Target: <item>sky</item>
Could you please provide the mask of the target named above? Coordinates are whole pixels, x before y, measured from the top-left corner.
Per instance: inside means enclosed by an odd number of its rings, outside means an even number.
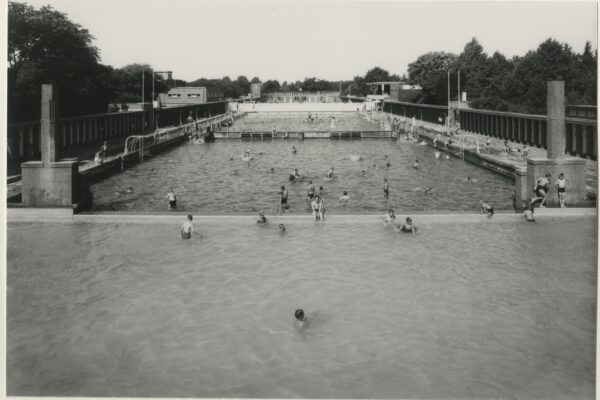
[[[429,51],[444,51],[459,54],[472,37],[476,37],[490,56],[497,50],[508,57],[525,54],[550,37],[569,44],[579,54],[588,40],[597,49],[597,2],[545,1],[462,2],[446,1],[280,1],[126,0],[27,0],[36,8],[47,4],[68,15],[70,19],[88,29],[95,38],[94,45],[100,49],[101,62],[116,68],[132,63],[148,63],[156,70],[172,70],[175,78],[190,81],[200,78],[213,78],[245,76],[249,79],[256,76],[263,81],[270,79],[293,81],[311,77],[330,80],[349,80],[377,65],[400,76],[407,71],[407,65]]]

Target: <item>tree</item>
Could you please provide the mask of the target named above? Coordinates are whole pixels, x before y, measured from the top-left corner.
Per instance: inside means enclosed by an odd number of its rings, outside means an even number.
[[[367,84],[368,83],[373,82],[390,81],[390,75],[388,71],[383,69],[379,67],[375,67],[366,72],[364,78]]]
[[[456,63],[456,68],[461,70],[461,78],[462,88],[469,93],[470,98],[477,98],[483,95],[483,92],[487,87],[489,75],[486,70],[488,57],[483,51],[483,48],[476,38],[473,38],[465,47],[463,51],[459,56]]]
[[[261,83],[261,80],[257,77],[253,77],[250,82],[253,83]]]
[[[262,86],[262,92],[267,93],[271,93],[275,92],[280,91],[281,87],[281,86],[277,80],[269,80],[265,82],[264,82]]]
[[[8,102],[8,116],[11,121],[39,118],[40,106],[41,83],[54,83],[58,85],[60,115],[69,115],[105,111],[108,99],[114,95],[105,90],[95,91],[102,86],[108,70],[98,63],[99,57],[97,48],[92,45],[93,36],[87,30],[69,20],[66,15],[47,6],[42,7],[38,10],[24,3],[8,2],[8,72],[7,76]]]
[[[430,52],[417,58],[418,59],[408,65],[409,83],[415,85],[420,85],[422,89],[421,95],[417,101],[430,104],[447,105],[447,88],[448,82],[447,75],[447,71],[454,69],[458,58],[455,54],[443,52]],[[451,90],[454,90],[452,83]]]

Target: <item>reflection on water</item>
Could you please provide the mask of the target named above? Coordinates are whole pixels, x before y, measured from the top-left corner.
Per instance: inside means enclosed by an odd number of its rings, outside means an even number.
[[[10,224],[8,243],[7,385],[9,395],[211,397],[462,398],[590,398],[594,392],[594,366],[596,283],[594,222],[583,219],[540,219],[535,225],[525,221],[424,225],[414,218],[421,231],[415,236],[394,233],[374,217],[372,223],[314,224],[301,221],[286,223],[288,234],[280,235],[275,225],[257,226],[252,218],[195,224],[205,237],[181,241],[177,226],[158,224]],[[302,334],[295,328],[293,312],[302,307],[312,321]]]
[[[166,193],[171,186],[177,196],[177,210],[207,214],[256,212],[259,208],[273,214],[279,202],[279,187],[284,184],[289,190],[290,213],[305,213],[309,211],[307,192],[307,177],[290,183],[289,176],[297,168],[302,176],[311,177],[316,188],[323,186],[326,209],[337,214],[343,214],[379,211],[392,207],[401,210],[472,211],[478,208],[478,200],[483,199],[492,203],[497,210],[512,210],[511,196],[513,189],[513,181],[455,158],[436,160],[433,148],[406,141],[371,140],[341,141],[316,139],[303,141],[290,140],[241,142],[237,141],[219,141],[209,144],[187,144],[147,160],[140,164],[93,186],[94,202],[97,210],[124,210],[167,211]],[[248,163],[240,159],[247,148],[255,159]],[[383,178],[389,179],[389,198],[384,197]],[[346,202],[338,200],[343,191],[348,191],[352,201]],[[335,167],[335,178],[326,178],[330,167]],[[415,159],[419,160],[419,170],[411,168]],[[389,156],[391,166],[386,168],[385,155]],[[424,193],[426,188],[433,188],[433,194]],[[297,153],[292,153],[292,145],[296,145]],[[467,182],[469,175],[473,181]]]

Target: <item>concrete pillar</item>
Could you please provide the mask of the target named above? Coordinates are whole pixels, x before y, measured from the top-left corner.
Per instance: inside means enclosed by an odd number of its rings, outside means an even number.
[[[565,157],[566,144],[564,94],[564,81],[559,81],[548,81],[547,122],[546,142],[547,148],[547,158],[528,158],[527,163],[527,175],[530,197],[536,180],[547,173],[551,173],[551,188],[559,174],[563,173],[567,182],[566,195],[566,206],[572,205],[583,204],[587,196],[585,181],[585,160],[577,157]],[[556,190],[550,189],[547,205],[557,205]]]
[[[42,115],[40,135],[41,145],[41,161],[33,161],[22,163],[22,201],[25,206],[39,206],[70,207],[79,200],[81,194],[79,185],[78,160],[67,160],[57,161],[57,120],[56,91],[54,86],[43,84],[42,89]]]
[[[565,132],[565,110],[564,87],[564,81],[549,81],[547,87],[547,136],[546,141],[548,158],[556,160],[565,158],[566,139]]]
[[[42,87],[41,114],[41,143],[42,163],[46,165],[57,160],[58,156],[56,124],[57,126],[57,102],[56,87],[52,84],[44,84]]]

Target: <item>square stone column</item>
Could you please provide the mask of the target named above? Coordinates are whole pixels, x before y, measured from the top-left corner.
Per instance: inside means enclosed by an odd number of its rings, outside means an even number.
[[[72,207],[74,203],[78,202],[81,195],[79,181],[78,160],[66,160],[58,161],[57,130],[57,103],[56,88],[52,85],[44,84],[42,88],[41,111],[41,130],[40,128],[42,160],[22,163],[22,202],[25,206],[40,207]]]

